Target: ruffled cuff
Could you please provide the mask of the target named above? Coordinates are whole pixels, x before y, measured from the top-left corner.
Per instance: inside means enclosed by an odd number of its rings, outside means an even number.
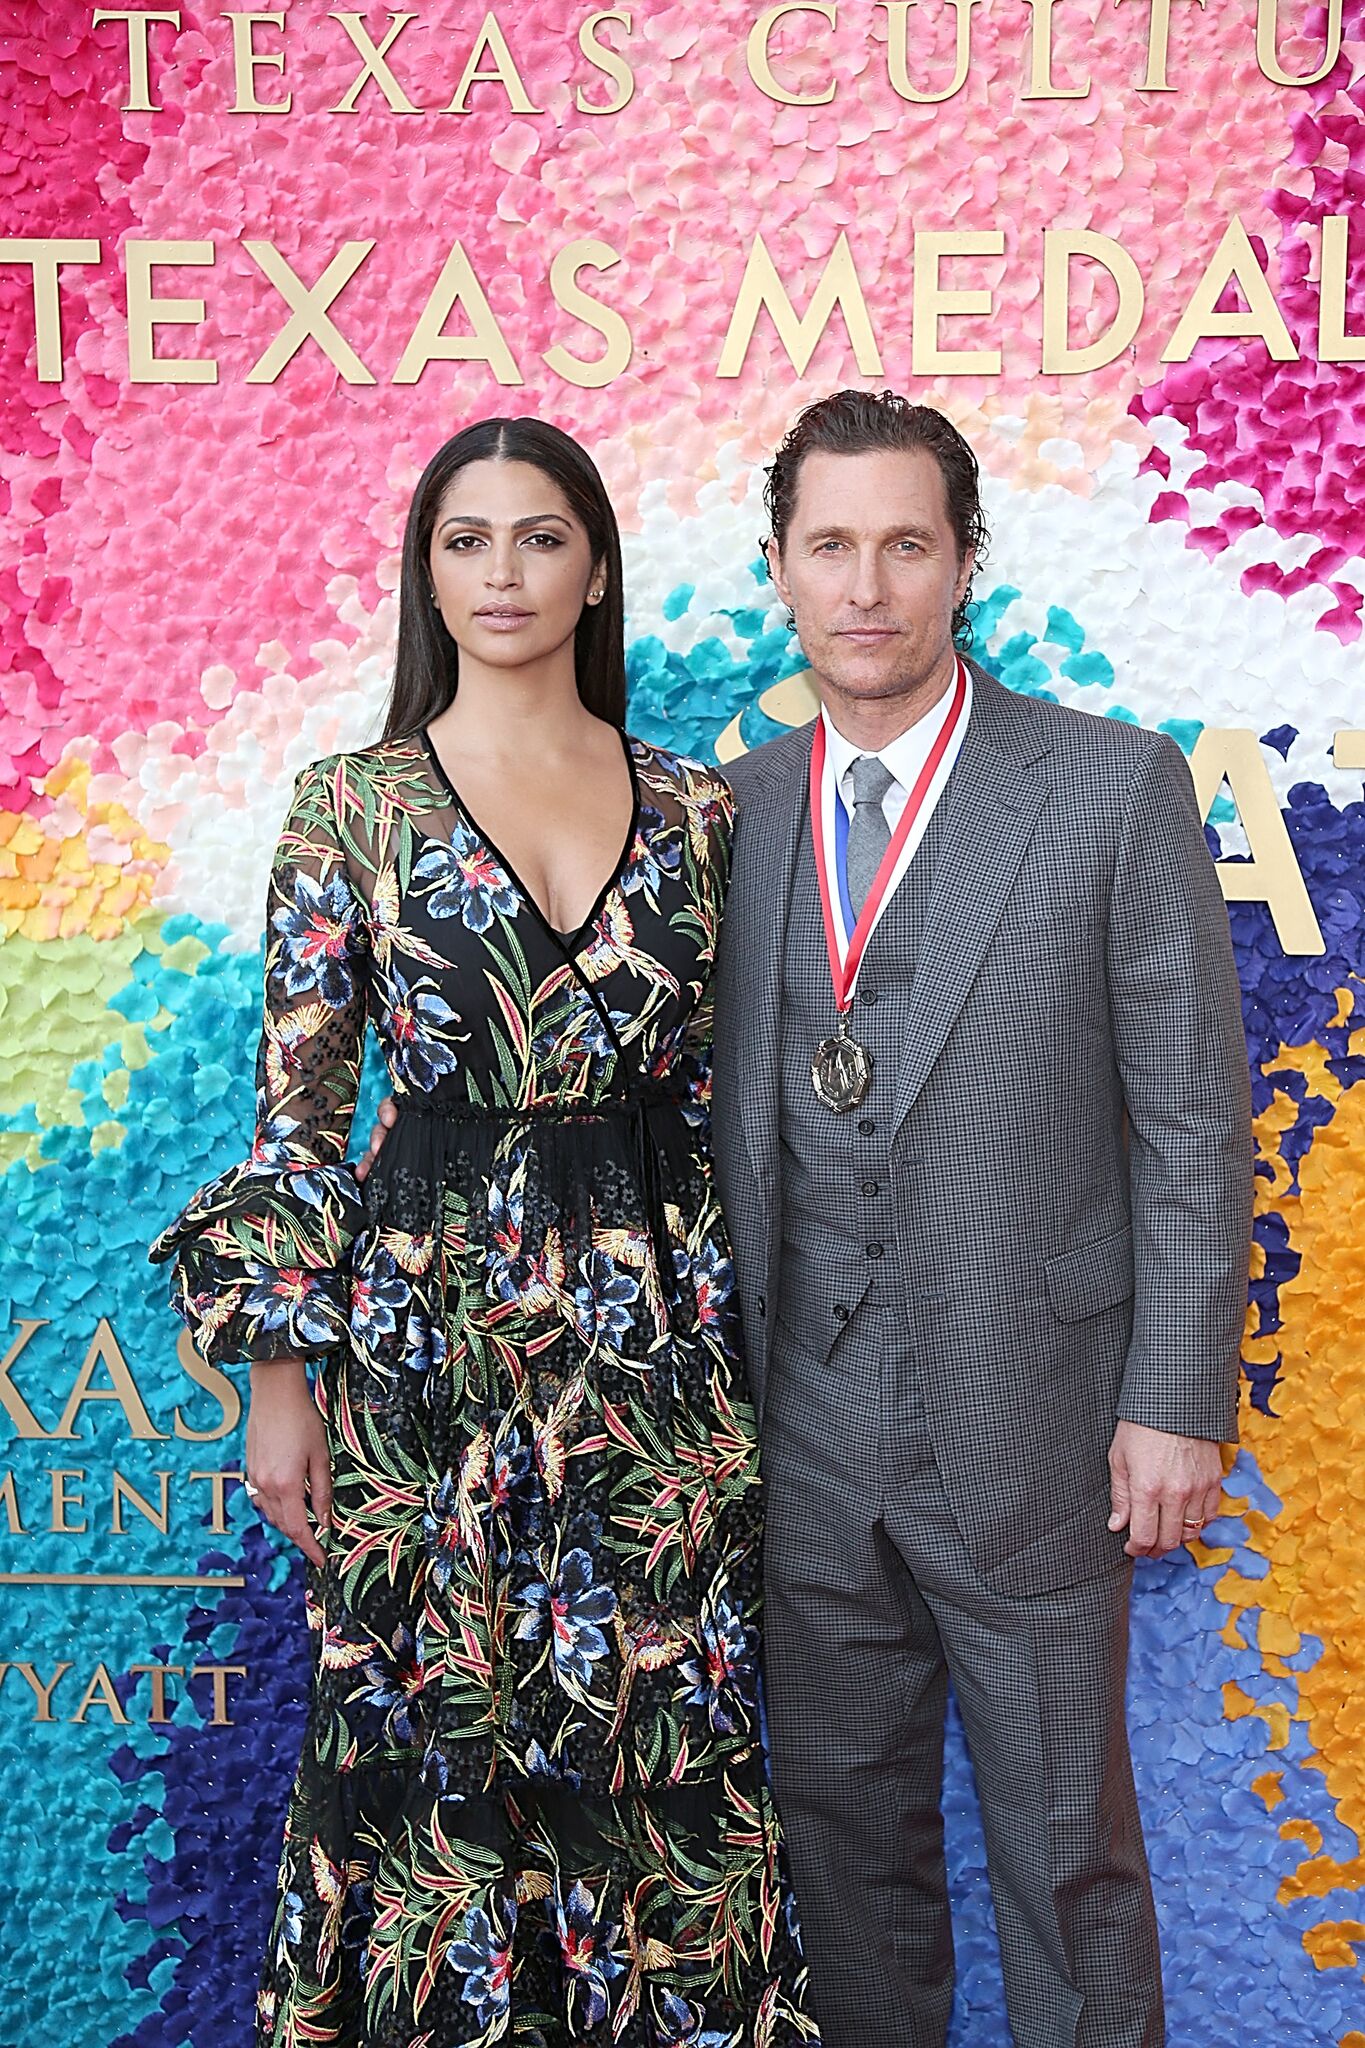
[[[196,1349],[209,1363],[224,1364],[288,1355],[310,1355],[345,1342],[349,1326],[351,1249],[366,1220],[352,1167],[286,1156],[286,1148],[272,1145],[267,1156],[240,1163],[200,1189],[175,1221],[153,1242],[148,1255],[154,1264],[174,1260],[171,1302],[191,1331]]]

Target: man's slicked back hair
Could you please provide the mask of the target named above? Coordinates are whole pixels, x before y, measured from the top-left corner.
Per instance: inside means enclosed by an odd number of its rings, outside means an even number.
[[[891,390],[874,393],[845,388],[804,408],[786,434],[765,474],[764,498],[778,552],[782,552],[796,500],[800,465],[811,452],[851,455],[883,451],[923,451],[935,458],[943,479],[947,509],[961,559],[972,550],[977,568],[984,562],[989,536],[980,500],[978,462],[970,446],[946,416],[934,407],[916,404]],[[953,638],[958,647],[969,648],[973,634],[968,614],[972,598],[970,581],[953,615]]]

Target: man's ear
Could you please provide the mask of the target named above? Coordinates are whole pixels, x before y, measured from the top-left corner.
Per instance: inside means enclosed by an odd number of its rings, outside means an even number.
[[[791,610],[791,598],[783,569],[780,549],[775,537],[771,536],[763,544],[763,550],[770,578],[782,604]]]
[[[969,548],[962,557],[954,592],[954,605],[960,604],[972,578],[976,562],[975,550]]]

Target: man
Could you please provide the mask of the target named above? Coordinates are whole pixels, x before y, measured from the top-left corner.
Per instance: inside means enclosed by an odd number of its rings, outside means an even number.
[[[1236,1434],[1236,1358],[1246,1292],[1251,1174],[1248,1077],[1226,916],[1182,756],[1165,737],[1012,694],[956,652],[983,527],[973,454],[943,415],[897,397],[843,391],[803,412],[769,471],[769,570],[793,617],[823,707],[818,721],[731,765],[740,811],[717,985],[713,1131],[762,1436],[768,1501],[766,1656],[774,1769],[825,2048],[942,2048],[954,1981],[939,1799],[947,1676],[958,1694],[981,1798],[1015,2048],[1158,2048],[1163,2019],[1155,1923],[1122,1715],[1131,1557],[1169,1552],[1217,1510],[1224,1442]]]
[[[1012,2031],[1017,2048],[1151,2048],[1163,2038],[1156,1930],[1122,1714],[1131,1557],[1169,1552],[1217,1510],[1223,1442],[1235,1436],[1236,1362],[1247,1276],[1251,1174],[1248,1074],[1226,915],[1183,758],[1166,737],[1011,693],[956,652],[982,526],[975,458],[944,416],[894,396],[843,391],[803,412],[769,471],[769,571],[791,613],[823,707],[818,721],[731,764],[740,817],[717,983],[713,1131],[737,1271],[768,1486],[766,1649],[774,1770],[825,2048],[938,2048],[946,2034],[954,1975],[939,1807],[946,1679],[955,1683],[981,1797]]]

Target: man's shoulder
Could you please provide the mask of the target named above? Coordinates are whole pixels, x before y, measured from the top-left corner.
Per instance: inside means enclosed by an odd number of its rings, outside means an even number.
[[[783,732],[755,748],[732,758],[724,764],[723,772],[739,805],[774,783],[786,780],[809,754],[812,724]]]
[[[1046,697],[1027,695],[1011,690],[974,662],[974,689],[985,718],[1015,750],[1052,757],[1064,770],[1125,786],[1152,756],[1179,756],[1179,749],[1168,735],[1143,726],[1128,716],[1105,715],[1077,708]]]

